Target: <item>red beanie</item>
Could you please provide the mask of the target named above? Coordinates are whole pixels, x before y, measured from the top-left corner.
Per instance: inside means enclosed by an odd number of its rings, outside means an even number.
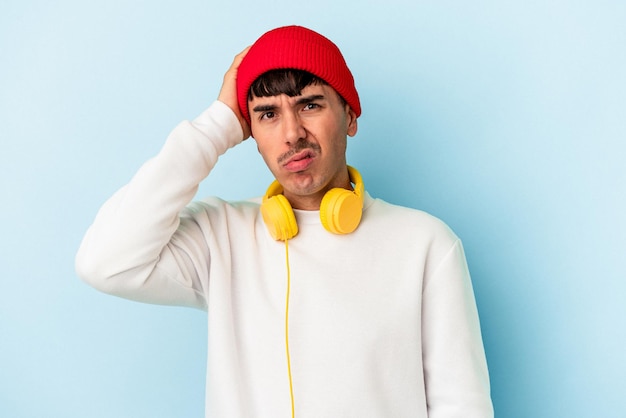
[[[267,71],[279,69],[295,69],[309,72],[325,81],[347,102],[358,117],[361,113],[360,101],[355,86],[353,77],[338,47],[331,41],[325,37],[309,29],[299,26],[287,26],[271,30],[260,37],[252,46],[238,68],[237,81],[237,94],[240,111],[249,124],[250,118],[247,105],[249,89],[256,79]]]

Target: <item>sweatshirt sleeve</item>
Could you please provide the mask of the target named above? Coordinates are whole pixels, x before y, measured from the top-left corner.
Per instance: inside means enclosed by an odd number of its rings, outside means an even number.
[[[200,281],[190,280],[188,272],[194,270],[194,254],[185,254],[172,238],[180,225],[180,213],[195,195],[200,182],[207,176],[216,163],[219,156],[243,140],[243,131],[234,113],[223,103],[216,101],[193,121],[184,121],[173,130],[159,153],[143,165],[129,183],[116,192],[102,207],[84,237],[76,256],[75,265],[77,273],[83,280],[101,291],[123,297],[149,303],[170,304],[206,308]],[[187,246],[196,249],[196,255],[208,256],[206,243],[197,242]],[[159,264],[167,264],[167,269],[159,268]]]
[[[428,412],[429,418],[493,418],[488,370],[482,340],[477,309],[469,273],[461,241],[457,239],[434,271],[425,278],[423,294],[423,356]]]

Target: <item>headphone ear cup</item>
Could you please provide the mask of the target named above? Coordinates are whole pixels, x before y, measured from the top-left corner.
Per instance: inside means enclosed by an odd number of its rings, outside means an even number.
[[[335,188],[328,191],[322,200],[320,208],[320,220],[325,229],[334,234],[348,234],[356,230],[360,222],[362,215],[362,198],[353,192],[342,188]]]
[[[293,238],[298,232],[298,228],[295,215],[286,197],[281,194],[264,199],[260,208],[263,219],[272,237],[276,240],[280,240],[284,241]]]

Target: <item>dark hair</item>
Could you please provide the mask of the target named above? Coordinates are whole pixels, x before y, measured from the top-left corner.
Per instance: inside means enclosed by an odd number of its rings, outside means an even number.
[[[265,97],[276,96],[282,94],[292,97],[300,95],[303,89],[310,85],[329,85],[324,80],[306,71],[294,69],[278,69],[265,72],[254,81],[251,86],[248,93],[248,100],[251,100],[255,97]],[[345,101],[340,95],[340,99],[345,103]]]

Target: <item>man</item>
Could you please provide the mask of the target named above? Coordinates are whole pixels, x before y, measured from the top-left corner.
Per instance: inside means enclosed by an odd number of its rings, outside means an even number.
[[[217,102],[193,121],[181,123],[169,136],[161,152],[141,168],[133,179],[104,204],[82,242],[76,261],[78,274],[95,287],[112,294],[145,302],[184,305],[208,310],[207,417],[431,417],[493,417],[487,371],[476,308],[461,242],[442,222],[422,212],[392,205],[367,195],[357,170],[346,166],[346,137],[355,135],[361,108],[353,78],[338,48],[330,40],[306,28],[291,26],[270,31],[237,56],[225,76]],[[209,174],[219,156],[251,134],[276,181],[262,199],[230,203],[216,198],[190,203],[200,182]]]

